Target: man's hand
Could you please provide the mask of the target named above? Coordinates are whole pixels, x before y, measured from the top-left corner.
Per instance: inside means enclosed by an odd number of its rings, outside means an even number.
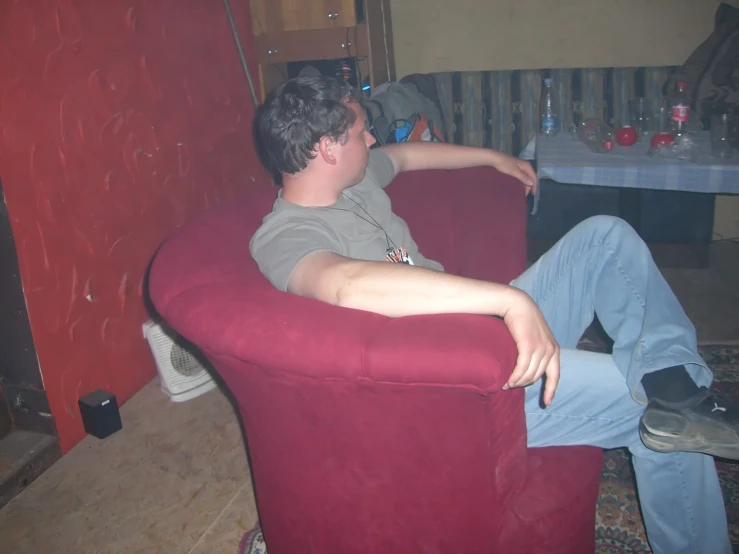
[[[495,152],[496,156],[492,165],[500,172],[511,176],[521,181],[526,188],[526,194],[536,194],[538,187],[538,179],[534,170],[529,162],[500,152]]]
[[[540,310],[528,295],[522,294],[516,301],[514,305],[507,310],[503,318],[517,346],[518,356],[516,365],[504,388],[517,387],[523,387],[534,383],[546,373],[546,380],[543,397],[545,405],[550,405],[553,399],[555,390],[559,380],[560,371],[559,360],[560,349],[549,328]]]

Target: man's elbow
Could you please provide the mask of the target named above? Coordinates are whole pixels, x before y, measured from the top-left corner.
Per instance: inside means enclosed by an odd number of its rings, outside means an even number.
[[[336,306],[346,308],[350,308],[355,307],[355,296],[353,288],[348,284],[345,283],[339,286],[333,293],[330,300],[331,303]]]
[[[320,299],[330,304],[340,307],[351,307],[355,293],[350,268],[343,266],[343,263],[336,266],[327,271],[320,283]]]
[[[361,287],[360,285],[361,279],[358,274],[359,264],[354,260],[344,263],[340,263],[335,265],[323,274],[318,283],[318,299],[338,307],[353,308],[357,308]]]
[[[353,295],[346,269],[342,264],[336,264],[331,267],[325,267],[318,271],[314,271],[307,274],[297,275],[291,280],[288,286],[288,292],[330,304],[336,306],[347,307]]]

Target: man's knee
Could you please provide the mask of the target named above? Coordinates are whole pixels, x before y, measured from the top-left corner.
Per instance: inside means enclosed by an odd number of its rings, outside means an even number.
[[[607,231],[614,230],[623,230],[625,229],[633,231],[633,228],[624,220],[619,217],[610,215],[596,215],[590,217],[583,221],[584,224],[600,229],[603,229]]]
[[[612,237],[620,241],[634,241],[644,243],[638,234],[629,223],[619,217],[608,215],[596,215],[585,220],[580,224],[587,227],[592,236],[608,237]]]

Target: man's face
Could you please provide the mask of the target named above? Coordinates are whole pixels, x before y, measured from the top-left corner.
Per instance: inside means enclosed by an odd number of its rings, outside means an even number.
[[[350,181],[349,186],[356,184],[364,178],[368,162],[369,150],[370,146],[376,142],[374,138],[366,127],[366,116],[364,111],[358,103],[350,103],[349,107],[354,112],[356,117],[354,123],[347,131],[346,142],[338,147],[337,160],[342,172],[345,172],[348,181]]]

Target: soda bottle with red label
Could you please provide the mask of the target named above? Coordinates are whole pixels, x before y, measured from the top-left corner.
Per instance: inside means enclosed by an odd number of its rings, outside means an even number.
[[[690,113],[691,99],[686,90],[688,84],[684,81],[678,81],[676,85],[676,90],[670,99],[670,113],[674,135],[679,136],[687,132],[688,125],[690,118]]]

